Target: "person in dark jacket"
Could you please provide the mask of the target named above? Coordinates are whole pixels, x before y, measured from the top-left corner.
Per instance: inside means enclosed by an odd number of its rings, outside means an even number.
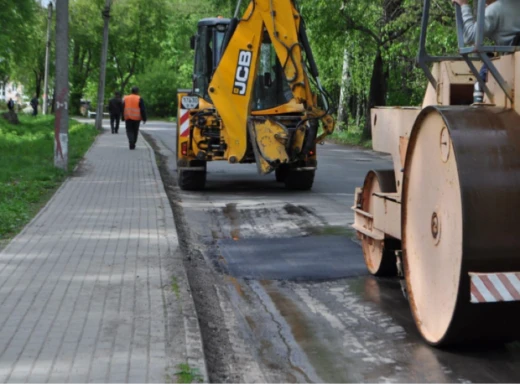
[[[125,122],[127,135],[129,142],[129,147],[131,150],[135,149],[135,145],[137,141],[139,132],[139,127],[141,120],[145,125],[147,118],[144,101],[139,95],[139,88],[134,86],[131,91],[131,95],[125,96],[123,103],[123,119]]]
[[[118,134],[120,120],[123,113],[123,103],[120,92],[115,92],[114,97],[109,102],[108,109],[110,116],[110,122],[111,130],[112,134]]]
[[[13,98],[10,98],[7,103],[7,106],[9,111],[13,111],[14,109],[15,104],[13,100],[11,99]]]
[[[35,93],[32,99],[31,98],[30,104],[33,109],[33,116],[37,116],[38,110],[38,103],[39,105],[38,99],[36,94]]]

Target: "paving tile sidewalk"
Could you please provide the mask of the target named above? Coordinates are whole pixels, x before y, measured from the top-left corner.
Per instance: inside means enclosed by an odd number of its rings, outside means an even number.
[[[175,382],[179,364],[187,363],[201,374],[202,380],[207,381],[199,329],[181,258],[172,214],[156,164],[153,151],[140,135],[136,150],[129,150],[124,127],[117,136],[106,130],[99,136],[74,176],[68,179],[42,211],[0,254],[0,382]]]

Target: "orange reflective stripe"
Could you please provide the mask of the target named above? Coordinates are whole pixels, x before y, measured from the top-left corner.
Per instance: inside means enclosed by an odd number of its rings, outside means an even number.
[[[141,113],[139,105],[140,100],[140,96],[136,95],[129,95],[125,97],[124,102],[125,107],[124,110],[124,116],[125,120],[135,120],[140,121],[142,117],[141,118]]]
[[[125,119],[130,120],[141,120],[140,109],[138,108],[125,108]]]

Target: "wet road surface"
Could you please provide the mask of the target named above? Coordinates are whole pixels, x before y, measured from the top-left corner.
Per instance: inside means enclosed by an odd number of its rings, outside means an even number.
[[[353,220],[351,209],[354,189],[362,184],[366,172],[372,169],[390,169],[390,157],[371,152],[330,144],[318,148],[319,165],[313,190],[309,192],[290,192],[274,180],[274,175],[257,176],[255,165],[230,165],[223,162],[209,163],[207,188],[204,192],[189,193],[169,188],[182,212],[190,235],[189,248],[200,252],[217,277],[210,283],[219,305],[211,310],[220,312],[220,324],[214,324],[203,317],[200,321],[221,338],[225,335],[227,350],[215,361],[206,350],[211,379],[215,381],[272,382],[520,382],[520,345],[516,343],[504,345],[481,345],[445,350],[431,348],[422,341],[416,329],[398,280],[374,278],[367,274],[360,247],[350,226]],[[166,169],[175,176],[174,124],[149,123],[142,130],[152,137],[166,164]],[[212,367],[211,361],[226,368]]]

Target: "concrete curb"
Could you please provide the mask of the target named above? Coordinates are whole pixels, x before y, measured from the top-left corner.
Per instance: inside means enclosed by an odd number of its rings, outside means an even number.
[[[154,176],[160,185],[161,204],[163,208],[167,228],[172,228],[174,232],[168,233],[166,235],[169,246],[169,253],[167,256],[171,258],[170,266],[172,266],[174,275],[179,286],[179,295],[182,306],[182,314],[184,323],[186,342],[186,361],[191,368],[197,368],[198,372],[202,377],[202,382],[206,383],[209,381],[204,353],[203,343],[197,315],[194,302],[189,285],[187,275],[183,263],[182,257],[178,251],[179,245],[173,214],[156,161],[155,154],[153,149],[143,136],[143,141],[148,149],[153,167]],[[172,276],[163,276],[163,281],[171,281]],[[163,269],[163,274],[168,272]]]

